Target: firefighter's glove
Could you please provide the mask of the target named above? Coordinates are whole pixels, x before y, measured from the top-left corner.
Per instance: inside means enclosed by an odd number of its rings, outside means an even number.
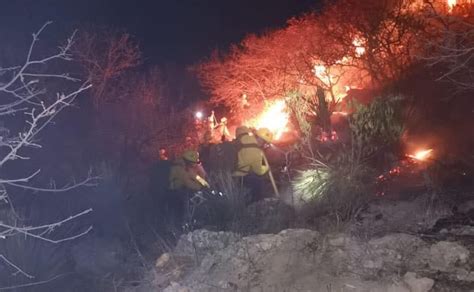
[[[201,184],[203,188],[210,188],[210,185],[209,184],[205,179],[198,175],[196,175],[195,179]]]

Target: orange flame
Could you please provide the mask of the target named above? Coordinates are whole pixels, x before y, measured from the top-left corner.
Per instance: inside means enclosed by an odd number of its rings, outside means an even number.
[[[418,151],[414,154],[412,155],[408,155],[408,157],[421,161],[424,161],[431,157],[431,156],[433,149],[428,149],[426,150],[422,150]]]
[[[267,105],[262,113],[256,118],[248,122],[247,125],[251,127],[257,128],[266,128],[270,130],[273,134],[275,139],[281,138],[282,134],[288,131],[288,127],[289,121],[290,116],[287,108],[285,100],[276,100]]]
[[[457,2],[457,0],[447,0],[447,4],[450,12],[451,10],[452,12],[452,9],[456,6]]]
[[[324,85],[331,88],[331,96],[327,96],[329,102],[330,98],[334,98],[336,102],[340,102],[347,94],[348,90],[358,87],[351,84],[354,80],[348,80],[345,76],[344,69],[340,68],[350,63],[354,57],[349,56],[345,56],[335,62],[335,66],[331,66],[327,67],[322,63],[315,59],[315,63],[313,66],[312,71],[315,77],[321,81]],[[365,42],[363,38],[357,36],[353,38],[352,44],[354,47],[354,54],[357,59],[362,56],[366,53]]]
[[[365,54],[366,50],[364,46],[363,47],[363,42],[361,38],[355,37],[352,43],[355,47],[355,49],[356,57],[360,57]]]
[[[330,75],[327,70],[326,66],[322,65],[315,65],[313,69],[313,71],[316,77],[317,77],[327,86],[328,86],[332,83],[333,79],[333,76]]]

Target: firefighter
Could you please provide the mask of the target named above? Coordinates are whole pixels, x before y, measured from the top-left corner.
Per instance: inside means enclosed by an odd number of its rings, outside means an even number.
[[[269,172],[269,167],[267,164],[263,149],[265,145],[271,143],[273,138],[273,134],[268,129],[264,128],[257,130],[254,135],[247,127],[240,127],[236,129],[236,141],[238,150],[237,157],[237,167],[233,174],[241,183],[244,186],[249,189],[250,201],[252,202],[261,199],[263,182],[262,177]]]
[[[236,139],[239,144],[239,150],[237,156],[238,161],[237,164],[237,168],[232,175],[239,177],[245,176],[249,174],[254,174],[258,176],[264,175],[269,171],[269,167],[265,162],[263,149],[266,144],[270,144],[273,139],[273,134],[268,129],[264,128],[257,130],[253,136],[247,127],[240,127],[236,129]]]
[[[251,131],[247,126],[239,126],[241,127],[237,127],[235,131],[235,142],[239,142],[240,144],[240,140],[243,136],[248,135],[252,132]]]
[[[215,113],[212,109],[211,114],[208,118],[208,123],[209,129],[211,132],[212,135],[214,131],[217,128],[218,124],[217,117],[216,119]]]
[[[174,161],[170,171],[169,184],[170,190],[177,190],[198,191],[205,187],[209,186],[207,182],[204,179],[204,171],[200,164],[199,157],[199,152],[192,150],[188,150],[183,153],[183,155]]]
[[[186,215],[186,207],[188,203],[189,197],[192,193],[199,191],[205,188],[209,188],[209,185],[204,177],[205,174],[199,160],[199,152],[192,150],[187,150],[182,155],[174,161],[171,167],[169,177],[169,186],[170,196],[168,199],[168,205],[173,211],[174,218],[181,222],[174,222],[181,224]]]
[[[220,122],[221,134],[221,142],[223,142],[227,141],[228,137],[230,137],[230,134],[227,126],[227,122],[228,122],[226,117],[222,117]]]

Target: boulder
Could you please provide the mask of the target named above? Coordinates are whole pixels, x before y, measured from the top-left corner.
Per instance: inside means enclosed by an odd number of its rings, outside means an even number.
[[[460,244],[452,242],[441,242],[430,244],[413,235],[400,233],[388,235],[368,241],[343,233],[322,235],[315,231],[304,229],[288,229],[275,234],[262,234],[247,236],[241,238],[232,233],[198,230],[181,238],[177,251],[190,254],[192,247],[190,243],[193,236],[197,237],[194,247],[203,257],[189,273],[174,279],[175,283],[169,285],[166,291],[172,292],[185,291],[241,291],[348,291],[427,292],[432,290],[435,283],[433,276],[441,274],[441,278],[457,281],[463,286],[472,279],[474,274],[469,268],[469,251]],[[169,259],[165,254],[158,262],[159,266],[164,266]],[[400,277],[400,271],[411,271]]]
[[[217,232],[209,231],[204,229],[200,229],[181,236],[173,253],[183,256],[189,256],[200,260],[208,254],[223,249],[236,242],[241,238],[236,233],[228,232]]]
[[[457,243],[453,242],[442,241],[432,245],[429,251],[429,257],[428,261],[429,265],[432,269],[444,272],[449,272],[453,271],[457,267],[466,264],[470,254],[468,250],[463,246]]]
[[[163,292],[191,292],[194,291],[189,288],[184,286],[183,286],[176,282],[172,282],[170,286],[163,290]]]
[[[372,203],[358,215],[358,225],[352,226],[355,233],[365,233],[370,232],[369,236],[393,233],[416,233],[422,231],[431,229],[439,219],[452,215],[451,207],[443,203],[438,203],[433,206],[429,195],[423,195],[411,200],[400,200],[396,201],[390,200],[379,200]]]
[[[474,210],[474,200],[470,200],[468,201],[463,203],[456,206],[458,210],[459,213],[462,213],[467,214]]]
[[[416,273],[411,272],[407,272],[404,276],[403,280],[407,285],[410,289],[410,292],[427,292],[431,290],[433,288],[434,284],[434,280],[433,280],[429,278],[421,277],[423,278],[418,278]]]
[[[285,229],[289,228],[294,216],[294,212],[293,208],[278,199],[272,198],[268,198],[249,205],[246,209],[241,219],[241,229],[243,233],[248,234],[271,233],[277,233]]]

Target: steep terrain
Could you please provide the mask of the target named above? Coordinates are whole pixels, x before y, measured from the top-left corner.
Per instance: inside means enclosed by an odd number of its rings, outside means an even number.
[[[474,233],[470,204],[466,202],[459,206],[450,206],[443,204],[432,205],[426,209],[427,198],[419,197],[412,200],[376,202],[359,215],[359,219],[340,230],[313,230],[301,228],[290,228],[279,232],[242,236],[232,232],[219,232],[204,230],[196,230],[182,236],[174,250],[161,256],[140,286],[131,288],[128,291],[163,291],[170,292],[203,291],[363,291],[417,292],[438,291],[474,291]]]

